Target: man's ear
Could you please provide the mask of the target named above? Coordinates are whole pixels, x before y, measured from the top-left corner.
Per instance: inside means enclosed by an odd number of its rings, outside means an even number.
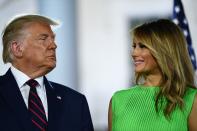
[[[12,41],[11,44],[11,50],[12,54],[16,57],[22,57],[22,47],[20,43],[16,41]]]

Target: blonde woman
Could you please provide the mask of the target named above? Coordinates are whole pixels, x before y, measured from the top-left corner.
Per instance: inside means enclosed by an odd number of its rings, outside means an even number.
[[[197,99],[196,95],[197,91],[194,85],[194,71],[188,54],[186,41],[181,29],[172,22],[168,20],[161,19],[150,23],[146,23],[137,27],[133,31],[133,45],[132,56],[135,68],[136,85],[129,89],[118,91],[112,96],[109,107],[109,131],[155,131],[159,130],[162,131],[197,131]]]

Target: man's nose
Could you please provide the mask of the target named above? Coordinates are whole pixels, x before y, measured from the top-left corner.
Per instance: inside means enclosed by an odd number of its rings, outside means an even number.
[[[55,43],[54,39],[50,39],[49,42],[49,47],[55,49],[57,48],[56,41]]]
[[[52,46],[55,50],[57,47],[57,46],[55,42],[53,42]]]

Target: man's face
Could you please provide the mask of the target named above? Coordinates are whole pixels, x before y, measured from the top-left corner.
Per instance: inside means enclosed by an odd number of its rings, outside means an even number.
[[[22,51],[23,49],[21,60],[22,64],[24,64],[24,67],[32,68],[33,71],[42,70],[45,74],[52,70],[56,65],[56,55],[55,50],[57,46],[56,47],[55,40],[55,36],[52,30],[51,29],[50,25],[43,23],[31,23],[25,28],[24,32],[25,36],[22,40]]]

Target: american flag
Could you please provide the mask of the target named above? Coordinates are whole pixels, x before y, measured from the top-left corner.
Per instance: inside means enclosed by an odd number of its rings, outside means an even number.
[[[188,46],[187,44],[187,46],[191,61],[195,70],[197,69],[196,60],[195,52],[192,46],[192,42],[190,33],[189,28],[188,22],[184,12],[184,10],[181,0],[174,0],[173,11],[173,22],[178,25],[179,25],[183,32],[186,38]]]

